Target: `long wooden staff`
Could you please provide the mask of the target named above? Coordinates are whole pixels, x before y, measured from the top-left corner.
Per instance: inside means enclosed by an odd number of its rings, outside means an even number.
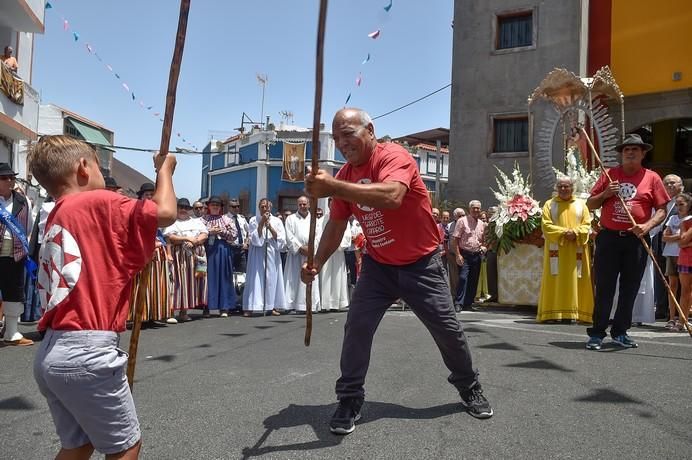
[[[177,86],[184,48],[190,4],[190,0],[181,0],[179,19],[174,51],[170,68],[162,133],[159,154],[164,155],[168,153],[175,107]],[[138,292],[134,323],[130,340],[127,376],[131,392],[134,384],[134,376],[142,314],[145,306],[145,294],[148,284],[149,277],[145,269],[145,276]]]
[[[321,116],[323,81],[324,41],[328,0],[320,0],[316,52],[316,67],[315,72],[316,78],[314,108],[312,136],[312,154],[311,169],[315,174],[319,167],[318,163],[320,150],[320,143],[319,139]],[[313,198],[310,202],[310,222],[308,246],[307,265],[309,268],[313,268],[316,225],[317,200]],[[306,327],[304,341],[305,347],[310,345],[312,326],[312,282],[306,284]]]
[[[669,298],[673,300],[674,304],[679,315],[684,321],[685,326],[691,338],[692,336],[692,327],[686,314],[683,314],[682,310],[660,267],[657,262],[655,257],[650,247],[642,235],[638,237],[651,259],[669,294]],[[613,182],[608,172],[604,166],[589,136],[583,127],[581,129],[582,135],[585,137],[592,152],[602,171],[610,182]],[[617,195],[620,201],[627,214],[630,221],[633,225],[638,225],[637,224],[630,212],[623,198],[619,193]]]

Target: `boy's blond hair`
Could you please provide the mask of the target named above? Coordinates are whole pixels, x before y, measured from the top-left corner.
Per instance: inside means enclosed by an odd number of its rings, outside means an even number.
[[[66,135],[45,135],[39,141],[30,147],[28,154],[28,169],[43,187],[52,195],[60,185],[67,183],[69,177],[74,171],[75,166],[81,158],[98,162],[98,157],[94,149],[84,142]]]

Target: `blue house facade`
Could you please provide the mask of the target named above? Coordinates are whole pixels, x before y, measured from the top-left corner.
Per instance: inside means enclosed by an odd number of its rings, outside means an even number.
[[[309,164],[312,154],[312,131],[304,128],[281,125],[277,128],[267,130],[255,128],[248,134],[240,134],[223,141],[212,141],[206,146],[202,166],[201,197],[219,196],[223,198],[235,198],[239,200],[242,214],[249,216],[257,214],[258,199],[267,198],[273,203],[273,213],[297,210],[297,200],[304,192],[304,184],[300,182],[289,182],[281,179],[285,144],[305,144],[305,164]],[[434,204],[444,199],[448,177],[449,155],[448,150],[445,146],[438,152],[434,145],[423,143],[412,146],[407,143],[403,144],[416,160],[424,182]],[[335,174],[345,162],[343,155],[335,146],[331,133],[326,131],[320,131],[320,168]]]
[[[213,141],[206,146],[202,166],[201,197],[217,195],[223,198],[236,198],[240,201],[242,213],[247,216],[257,214],[258,199],[267,198],[274,204],[273,213],[288,209],[294,212],[297,208],[297,200],[304,192],[304,183],[282,180],[283,157],[285,144],[305,144],[305,158],[308,165],[312,156],[312,130],[291,126],[280,126],[276,129],[264,130],[256,128],[248,134],[234,136],[223,142]],[[331,133],[322,130],[320,134],[320,167],[335,174],[346,161],[335,147]]]

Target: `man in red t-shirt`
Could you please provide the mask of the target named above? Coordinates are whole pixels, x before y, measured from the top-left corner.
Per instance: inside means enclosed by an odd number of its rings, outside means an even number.
[[[45,334],[34,361],[34,375],[41,392],[46,398],[62,447],[57,458],[89,458],[95,449],[107,456],[118,454],[118,458],[137,459],[141,444],[141,434],[132,397],[125,373],[127,354],[118,348],[120,332],[124,331],[128,311],[132,279],[148,262],[154,249],[157,228],[173,224],[176,216],[176,203],[172,180],[176,162],[174,156],[156,155],[154,161],[158,174],[156,190],[151,200],[135,200],[104,189],[105,183],[95,151],[84,143],[68,136],[44,136],[29,152],[29,168],[39,182],[57,202],[47,221],[38,264],[38,289],[45,312],[37,328]]]
[[[608,325],[617,281],[619,276],[618,302],[611,329],[612,342],[624,348],[637,348],[637,343],[626,333],[631,326],[633,306],[646,267],[647,253],[639,238],[650,244],[649,232],[664,220],[669,198],[662,181],[657,173],[642,167],[642,161],[652,146],[643,142],[639,135],[631,134],[616,148],[622,157],[621,166],[609,169],[610,181],[603,173],[591,191],[591,195],[587,202],[589,209],[602,208],[600,224],[602,228],[596,239],[594,259],[596,292],[592,326],[586,330],[589,337],[586,348],[592,350],[600,350]],[[636,224],[632,224],[629,215],[633,218]],[[625,202],[625,207],[617,195]]]
[[[346,322],[341,358],[341,377],[337,380],[336,389],[339,404],[330,424],[331,432],[338,434],[348,434],[354,430],[354,423],[359,419],[364,397],[364,382],[368,367],[373,337],[378,325],[390,305],[400,298],[408,304],[432,334],[451,373],[448,379],[459,391],[463,405],[473,417],[487,418],[494,414],[482,391],[462,328],[457,320],[439,250],[440,234],[432,215],[429,197],[414,160],[408,151],[394,143],[377,143],[373,124],[368,114],[360,109],[346,108],[336,113],[332,126],[335,144],[347,161],[335,178],[321,169],[306,176],[306,192],[313,198],[332,196],[330,220],[323,231],[313,267],[304,266],[302,275],[305,282],[311,281],[340,243],[350,216],[354,214],[362,226],[367,242],[367,253],[363,258],[363,266],[352,297]]]

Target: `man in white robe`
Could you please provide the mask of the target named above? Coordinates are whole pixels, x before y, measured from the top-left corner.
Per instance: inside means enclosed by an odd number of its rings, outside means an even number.
[[[350,223],[348,223],[340,244],[336,250],[324,264],[320,273],[321,311],[336,311],[344,309],[349,305],[349,296],[348,273],[344,251],[350,247],[352,238],[351,227]],[[322,219],[321,228],[324,229],[329,221],[329,210]]]
[[[284,270],[284,280],[286,300],[286,310],[293,310],[300,312],[306,312],[306,286],[301,279],[301,271],[303,264],[307,261],[310,217],[308,197],[302,196],[298,200],[298,211],[286,218],[285,224],[288,253]],[[315,279],[312,290],[312,311],[317,312],[320,303],[319,286],[319,279]],[[321,232],[321,226],[316,226],[315,249],[318,245]]]
[[[286,306],[284,290],[283,274],[281,264],[280,250],[286,243],[284,228],[280,219],[271,215],[271,208],[268,199],[262,199],[259,203],[259,210],[257,215],[251,218],[248,224],[248,238],[250,243],[248,256],[246,280],[243,295],[243,304],[244,316],[249,316],[271,312],[274,315],[280,315],[279,310],[284,310]]]

